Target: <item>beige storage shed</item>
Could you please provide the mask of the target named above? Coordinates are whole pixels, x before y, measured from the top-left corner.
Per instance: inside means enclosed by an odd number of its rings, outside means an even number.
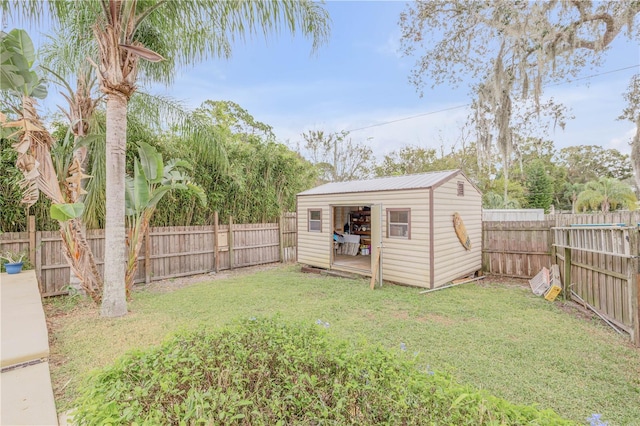
[[[481,269],[482,209],[481,192],[459,169],[438,172],[355,181],[329,183],[297,194],[298,241],[297,259],[300,264],[331,270],[351,272],[370,276],[375,269],[381,280],[425,288],[434,288],[443,286],[455,279],[468,276]],[[454,222],[456,212],[464,225],[458,224],[459,238]]]

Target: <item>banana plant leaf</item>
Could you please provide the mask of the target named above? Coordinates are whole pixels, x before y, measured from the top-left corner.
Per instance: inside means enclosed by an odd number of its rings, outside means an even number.
[[[138,160],[136,160],[134,164],[134,174],[133,178],[127,177],[125,184],[125,209],[127,215],[135,215],[142,211],[148,206],[150,197],[150,191],[146,176]]]
[[[84,204],[80,202],[76,203],[58,204],[52,204],[50,208],[50,215],[52,219],[64,222],[68,220],[74,219],[81,216],[84,210]]]
[[[0,87],[16,91],[28,96],[44,99],[47,95],[47,91],[46,87],[35,72],[31,68],[35,60],[35,52],[33,43],[25,30],[14,29],[8,33],[0,32],[0,62],[1,66],[0,79]]]
[[[138,153],[139,153],[140,163],[145,175],[150,183],[160,183],[163,177],[163,162],[161,154],[159,154],[155,148],[148,144],[143,142],[139,142]]]

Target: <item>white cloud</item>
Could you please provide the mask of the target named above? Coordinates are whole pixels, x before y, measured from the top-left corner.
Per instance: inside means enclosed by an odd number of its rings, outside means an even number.
[[[632,127],[628,130],[619,136],[615,136],[610,139],[605,147],[609,149],[615,149],[619,151],[624,154],[630,154],[631,148],[630,144],[637,131],[636,127],[631,125],[631,123],[629,123]]]
[[[391,56],[396,58],[400,60],[403,56],[400,50],[401,44],[400,42],[401,38],[400,30],[396,30],[389,34],[389,35],[384,43],[376,46],[375,50],[376,52],[386,56]]]

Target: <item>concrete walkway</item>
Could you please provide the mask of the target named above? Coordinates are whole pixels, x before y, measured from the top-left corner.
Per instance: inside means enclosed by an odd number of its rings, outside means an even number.
[[[0,300],[1,334],[0,359],[1,363],[0,386],[1,401],[0,406],[0,425],[58,425],[48,361],[49,356],[48,333],[35,271],[31,270],[15,274],[0,274]]]

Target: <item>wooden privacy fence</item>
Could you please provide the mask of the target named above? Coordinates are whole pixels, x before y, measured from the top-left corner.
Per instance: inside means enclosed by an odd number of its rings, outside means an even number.
[[[269,263],[295,261],[296,222],[295,213],[284,215],[278,223],[244,224],[234,224],[231,217],[228,225],[219,225],[216,217],[213,226],[157,227],[150,228],[144,240],[138,262],[138,271],[135,279],[136,283],[146,282]],[[67,293],[70,280],[70,269],[63,254],[61,237],[58,231],[35,231],[35,221],[30,219],[28,232],[18,233],[5,233],[0,235],[0,251],[25,251],[29,253],[29,258],[36,271],[42,296],[52,296]],[[87,239],[96,259],[99,270],[103,273],[104,245],[104,230],[87,230]]]
[[[534,276],[544,267],[549,267],[551,262],[552,248],[551,228],[556,224],[552,219],[542,221],[492,222],[483,222],[483,240],[482,259],[483,271],[494,274],[513,277],[530,278]]]
[[[482,261],[483,269],[486,273],[522,278],[530,278],[536,275],[542,267],[548,267],[552,264],[553,246],[553,237],[551,228],[567,226],[578,224],[625,224],[629,226],[637,226],[640,222],[640,212],[619,212],[602,214],[567,214],[545,215],[544,220],[534,221],[483,221]]]
[[[640,272],[638,258],[640,254],[638,228],[640,212],[622,212],[609,214],[550,215],[539,221],[503,222],[483,222],[483,270],[487,273],[530,279],[544,267],[548,268],[554,263],[560,266],[565,295],[591,309],[617,329],[628,335],[635,344],[640,346]]]
[[[594,311],[612,326],[626,333],[636,345],[640,346],[640,312],[639,308],[640,288],[638,261],[638,227],[618,226],[583,226],[573,227],[553,227],[556,264],[560,267],[564,294]]]

